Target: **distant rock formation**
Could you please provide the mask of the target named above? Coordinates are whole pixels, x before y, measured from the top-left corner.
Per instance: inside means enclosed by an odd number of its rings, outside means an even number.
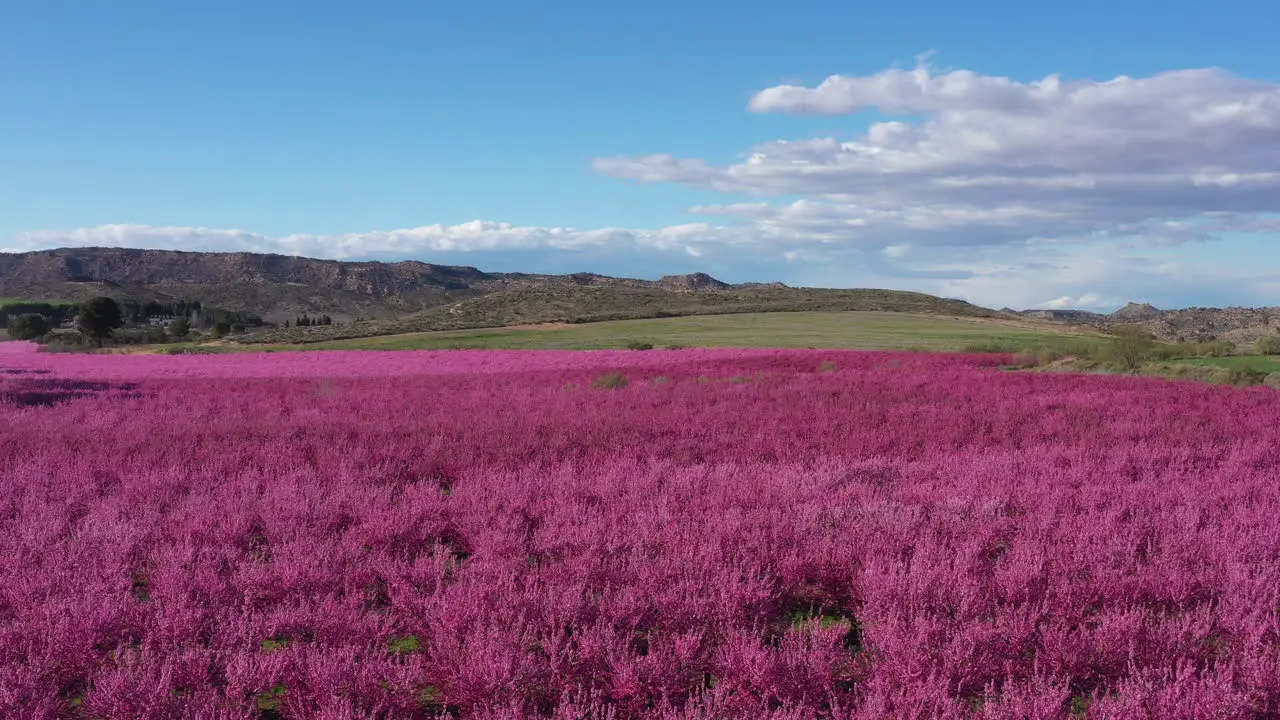
[[[1157,318],[1161,315],[1161,311],[1150,304],[1142,303],[1129,302],[1122,308],[1110,314],[1110,317],[1114,320],[1120,320],[1140,322]]]
[[[1109,315],[1077,310],[1038,309],[1015,311],[1018,315],[1062,323],[1093,326],[1103,329],[1122,324],[1142,326],[1162,340],[1181,342],[1224,340],[1240,343],[1247,343],[1280,330],[1280,308],[1191,308],[1171,310],[1161,310],[1148,303],[1131,302]]]
[[[729,289],[731,285],[718,280],[707,274],[698,272],[693,274],[664,276],[657,281],[657,286],[670,291],[681,292],[695,292],[705,290],[716,290]]]

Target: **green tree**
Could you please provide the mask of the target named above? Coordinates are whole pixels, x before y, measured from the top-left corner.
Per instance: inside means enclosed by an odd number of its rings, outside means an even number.
[[[12,338],[20,340],[34,340],[47,334],[51,329],[47,320],[43,315],[31,313],[18,316],[11,321],[8,332]]]
[[[190,328],[189,321],[184,317],[179,317],[169,324],[169,333],[175,338],[181,339],[187,337],[190,332]]]
[[[1120,325],[1113,328],[1112,333],[1115,337],[1108,349],[1109,358],[1126,370],[1135,371],[1139,369],[1143,363],[1150,359],[1156,348],[1156,342],[1154,336],[1142,326]]]
[[[231,324],[225,321],[218,321],[213,324],[212,331],[214,336],[220,338],[225,336],[231,332]]]
[[[1280,355],[1280,334],[1274,334],[1259,339],[1255,344],[1255,348],[1258,353],[1265,355]]]
[[[95,297],[82,305],[76,320],[76,325],[79,331],[94,341],[100,347],[104,340],[110,337],[113,331],[123,325],[123,319],[120,305],[113,299],[109,297]]]

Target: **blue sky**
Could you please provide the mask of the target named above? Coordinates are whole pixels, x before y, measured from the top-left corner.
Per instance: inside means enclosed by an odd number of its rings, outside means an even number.
[[[273,251],[342,258],[417,259],[500,270],[591,271],[647,277],[702,270],[732,281],[919,289],[991,305],[1111,308],[1133,298],[1161,305],[1280,304],[1280,72],[1273,45],[1280,9],[1263,2],[917,2],[912,4],[671,2],[623,4],[472,0],[468,2],[218,2],[14,0],[0,4],[0,249],[89,245]],[[1059,74],[1062,88],[1038,83]]]

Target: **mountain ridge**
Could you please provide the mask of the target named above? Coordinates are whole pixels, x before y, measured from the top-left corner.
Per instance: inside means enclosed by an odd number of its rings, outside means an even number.
[[[879,310],[990,317],[1000,313],[965,302],[905,291],[792,288],[780,283],[725,283],[703,272],[663,276],[656,280],[613,277],[584,271],[565,275],[487,272],[468,266],[439,265],[415,261],[344,261],[244,252],[222,253],[95,247],[0,253],[0,297],[75,302],[97,295],[160,300],[194,300],[228,310],[255,313],[271,323],[282,324],[301,315],[328,315],[336,321],[333,326],[279,329],[256,335],[296,342],[356,332],[386,334],[393,329],[408,327],[414,330],[453,329],[547,322],[573,322],[682,315],[801,310]]]

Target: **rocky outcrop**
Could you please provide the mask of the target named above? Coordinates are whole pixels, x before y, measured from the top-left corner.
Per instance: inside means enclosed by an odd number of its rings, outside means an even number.
[[[1150,331],[1160,339],[1177,342],[1191,342],[1217,340],[1227,340],[1238,343],[1248,343],[1280,330],[1280,308],[1194,308],[1163,310],[1146,303],[1130,303],[1109,315],[1073,310],[1028,310],[1016,312],[1021,316],[1078,325],[1086,325],[1103,329],[1118,325],[1138,325]]]
[[[704,273],[699,272],[691,274],[664,276],[657,281],[656,285],[663,289],[676,292],[696,292],[706,290],[722,290],[731,288],[732,286]]]

